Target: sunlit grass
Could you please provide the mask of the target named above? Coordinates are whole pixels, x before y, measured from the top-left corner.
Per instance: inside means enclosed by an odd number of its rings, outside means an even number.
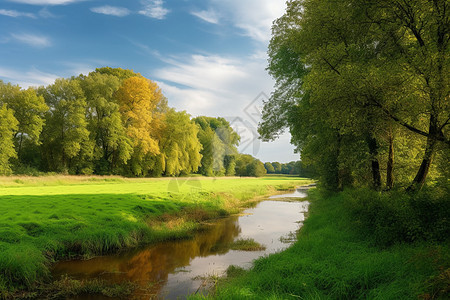
[[[0,293],[4,294],[18,288],[31,287],[36,281],[48,278],[48,268],[50,260],[79,256],[88,257],[94,255],[114,252],[120,249],[166,239],[183,238],[198,227],[201,221],[237,212],[262,196],[274,193],[278,190],[309,183],[307,179],[270,177],[262,178],[203,178],[128,179],[117,177],[90,176],[86,177],[68,176],[51,176],[47,177],[0,177],[0,265]]]

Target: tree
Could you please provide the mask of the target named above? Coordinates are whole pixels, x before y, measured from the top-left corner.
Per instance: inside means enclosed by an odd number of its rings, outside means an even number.
[[[12,110],[8,108],[6,104],[0,104],[0,175],[7,175],[11,173],[10,159],[17,156],[15,149],[14,150],[13,136],[18,127],[18,122],[15,118]]]
[[[265,168],[264,169],[264,164],[260,161],[256,159],[254,159],[246,168],[246,172],[248,176],[260,177],[264,176],[267,172]]]
[[[97,174],[111,174],[117,172],[117,167],[121,164],[126,164],[131,157],[133,150],[131,139],[126,135],[126,129],[123,124],[119,110],[119,105],[114,97],[120,85],[119,79],[115,76],[97,72],[92,72],[87,76],[79,76],[80,84],[85,94],[88,107],[87,118],[91,139],[95,140],[94,154],[96,161],[96,165],[95,169]]]
[[[240,138],[238,134],[232,129],[228,121],[223,118],[217,118],[201,116],[193,119],[198,124],[200,129],[198,136],[198,138],[202,145],[202,157],[201,166],[199,170],[201,174],[208,176],[225,175],[234,175],[235,157],[237,154],[237,148]]]
[[[124,79],[128,79],[132,77],[136,77],[144,78],[141,74],[137,73],[136,73],[132,70],[119,68],[103,67],[101,68],[96,68],[95,73],[106,75],[114,76],[114,77],[119,79],[121,83]]]
[[[236,175],[243,176],[252,176],[259,177],[263,176],[267,173],[263,163],[257,159],[250,155],[246,154],[240,154],[237,156],[236,163]]]
[[[67,172],[75,174],[82,173],[92,173],[91,164],[93,156],[94,141],[90,140],[90,135],[87,128],[88,124],[86,118],[86,102],[83,91],[78,80],[72,79],[57,79],[54,84],[47,87],[39,89],[39,94],[43,96],[50,109],[46,114],[46,124],[42,133],[42,152],[47,170],[54,171]]]
[[[161,173],[167,176],[176,176],[182,173],[189,174],[197,171],[201,163],[201,156],[200,152],[202,146],[197,137],[199,129],[196,123],[192,122],[190,117],[185,111],[177,112],[173,109],[169,109],[165,117],[163,133],[160,140],[160,154],[156,156],[156,163],[161,165],[159,166],[154,166],[154,170],[161,170]],[[157,176],[162,174],[153,174]]]
[[[267,173],[271,174],[275,173],[275,170],[273,166],[270,162],[265,162],[267,163],[264,163],[265,168],[267,172]]]
[[[20,158],[23,144],[26,140],[34,144],[39,144],[39,139],[44,123],[44,114],[48,109],[48,108],[43,97],[36,94],[36,90],[32,88],[22,90],[18,85],[14,86],[11,83],[5,84],[0,80],[0,103],[7,103],[9,108],[14,112],[14,116],[18,122],[17,130],[14,133],[14,138],[19,158]]]
[[[278,162],[272,162],[272,165],[274,169],[274,173],[279,174],[281,174],[282,169],[282,165]]]
[[[346,182],[351,182],[367,176],[359,176],[370,169],[373,185],[376,189],[381,187],[380,154],[385,151],[381,147],[385,134],[393,125],[427,137],[424,158],[412,186],[421,186],[425,180],[437,141],[448,145],[448,114],[449,110],[448,76],[441,76],[448,72],[448,18],[444,17],[449,5],[442,1],[371,1],[357,0],[331,1],[306,0],[302,1],[289,1],[286,13],[274,23],[272,39],[269,48],[269,71],[276,80],[276,90],[265,106],[259,130],[264,139],[274,139],[285,127],[289,127],[295,143],[303,158],[317,165],[330,163],[329,170],[318,168],[319,173],[335,182],[334,186],[340,187]],[[389,156],[393,158],[394,140],[389,140]],[[392,171],[387,176],[392,186]],[[417,144],[422,142],[416,137]],[[388,169],[394,170],[391,164]]]
[[[163,98],[163,96],[158,86],[153,82],[144,78],[135,76],[125,79],[115,95],[120,106],[119,110],[122,115],[122,119],[127,131],[127,135],[131,138],[134,147],[138,149],[140,155],[151,154],[159,154],[159,148],[158,143],[154,137],[153,114],[157,105]]]

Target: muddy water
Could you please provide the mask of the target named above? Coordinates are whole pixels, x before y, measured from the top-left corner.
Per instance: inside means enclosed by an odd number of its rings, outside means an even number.
[[[132,298],[147,299],[155,297],[163,299],[177,299],[196,292],[203,292],[206,277],[213,275],[222,275],[229,265],[236,265],[248,268],[253,260],[261,256],[283,250],[293,242],[294,233],[299,229],[304,219],[304,214],[308,207],[308,202],[292,202],[279,201],[285,198],[301,198],[307,196],[303,190],[298,190],[294,193],[274,196],[278,201],[269,200],[261,202],[254,208],[246,210],[242,215],[228,217],[215,222],[189,240],[164,242],[141,249],[117,255],[99,257],[88,260],[65,261],[57,263],[52,270],[55,279],[66,274],[73,278],[80,279],[88,279],[99,278],[114,282],[123,282],[132,281],[139,286]],[[250,252],[230,250],[229,245],[238,238],[251,238],[265,246],[266,250]],[[101,296],[92,295],[83,295],[75,299],[107,299]]]

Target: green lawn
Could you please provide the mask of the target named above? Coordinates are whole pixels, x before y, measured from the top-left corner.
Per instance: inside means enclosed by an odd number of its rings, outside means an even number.
[[[126,247],[134,247],[140,244],[165,239],[186,237],[196,229],[201,221],[239,211],[257,197],[310,182],[310,180],[291,177],[235,178],[202,178],[127,179],[118,177],[85,177],[56,176],[52,177],[0,177],[0,261],[0,297],[16,289],[31,288],[37,281],[48,278],[48,266],[51,261],[72,255],[82,255],[86,256],[113,252]]]

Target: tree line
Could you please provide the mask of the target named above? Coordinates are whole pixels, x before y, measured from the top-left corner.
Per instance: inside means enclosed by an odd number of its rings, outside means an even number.
[[[313,166],[307,165],[303,162],[299,160],[300,161],[292,161],[288,163],[268,162],[264,163],[264,166],[268,174],[278,174],[293,175],[297,175],[301,177],[313,178],[318,177],[316,173]]]
[[[347,186],[370,186],[378,190],[404,186],[408,191],[420,190],[429,177],[448,184],[450,160],[450,114],[449,77],[450,5],[448,1],[352,0],[292,0],[287,3],[286,13],[274,22],[269,50],[269,71],[276,81],[276,88],[263,110],[263,120],[260,124],[259,131],[264,140],[272,140],[288,127],[292,135],[292,141],[301,155],[302,162],[313,167],[320,177],[322,183],[329,188],[339,190]]]
[[[240,138],[225,119],[201,116],[193,118],[185,111],[178,111],[169,107],[167,101],[156,83],[130,70],[106,67],[99,68],[87,75],[81,75],[67,79],[57,79],[52,85],[23,89],[19,86],[0,81],[0,174],[37,174],[41,172],[54,172],[68,174],[116,174],[126,176],[176,176],[197,173],[209,176],[231,176],[236,174],[236,169],[243,176],[253,176],[257,173],[250,168],[247,173],[247,163],[251,163],[257,159],[245,160],[237,150]],[[246,168],[245,175],[237,166]]]

